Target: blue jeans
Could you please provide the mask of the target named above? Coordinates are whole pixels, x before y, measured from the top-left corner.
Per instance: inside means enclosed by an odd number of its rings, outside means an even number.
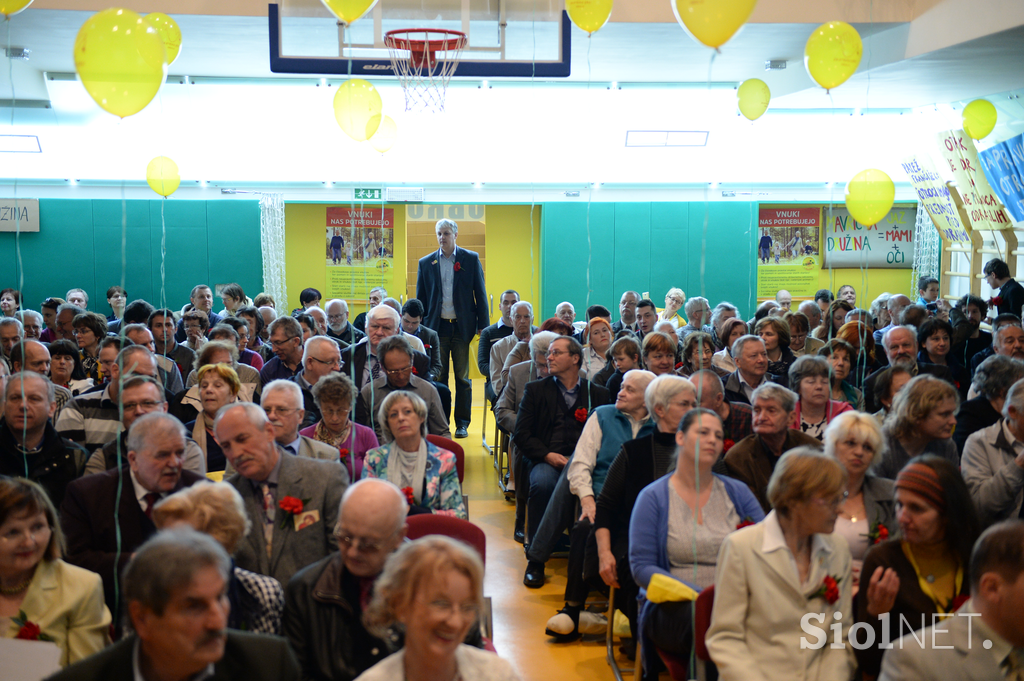
[[[530,545],[527,554],[528,560],[544,563],[548,560],[556,547],[559,539],[565,530],[572,527],[576,511],[576,496],[570,491],[567,473],[572,457],[559,474],[550,494],[545,507],[540,507],[541,516],[534,516],[533,497],[533,472],[531,472],[531,485],[529,506],[530,524],[532,529]],[[545,463],[541,465],[555,471],[553,467]],[[540,517],[539,521],[534,519]]]
[[[546,509],[558,482],[561,472],[546,462],[525,459],[524,461],[527,465],[529,480],[529,489],[527,502],[528,542],[533,544],[533,538],[537,533]]]
[[[456,386],[456,392],[454,404],[454,422],[457,427],[467,427],[471,420],[472,398],[472,386],[469,376],[469,343],[458,337],[458,325],[442,319],[439,323],[437,331],[439,336],[440,348],[441,369],[436,381],[447,386],[449,373],[449,355],[454,371]],[[447,413],[449,424],[453,421]]]

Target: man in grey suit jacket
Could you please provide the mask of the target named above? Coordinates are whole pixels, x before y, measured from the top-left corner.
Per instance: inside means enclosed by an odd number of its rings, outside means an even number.
[[[239,567],[273,577],[285,585],[295,572],[337,550],[334,532],[341,497],[349,482],[346,469],[341,464],[282,454],[275,444],[274,428],[261,408],[251,403],[241,403],[221,410],[215,423],[216,437],[235,472],[227,481],[240,492],[253,527],[236,552],[235,559]]]
[[[308,425],[305,420],[304,395],[302,388],[296,382],[283,379],[278,379],[264,386],[260,402],[274,428],[275,441],[289,453],[300,457],[339,462],[339,449],[299,434],[299,428]]]
[[[985,531],[975,544],[970,561],[971,599],[952,616],[931,627],[900,638],[884,656],[879,681],[944,681],[948,679],[961,679],[1002,681],[1024,678],[1024,620],[1019,616],[1024,603],[1024,521],[1014,519],[997,524]]]

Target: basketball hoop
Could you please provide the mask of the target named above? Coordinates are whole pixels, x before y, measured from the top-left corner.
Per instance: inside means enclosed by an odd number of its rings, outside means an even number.
[[[400,29],[387,32],[384,38],[394,70],[405,92],[406,111],[422,109],[443,113],[445,95],[448,83],[459,63],[462,50],[468,42],[465,34],[459,31],[443,29]]]

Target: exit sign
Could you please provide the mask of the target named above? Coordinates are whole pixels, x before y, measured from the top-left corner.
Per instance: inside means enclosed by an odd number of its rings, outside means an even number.
[[[354,188],[354,199],[359,200],[382,200],[382,190],[379,188]]]

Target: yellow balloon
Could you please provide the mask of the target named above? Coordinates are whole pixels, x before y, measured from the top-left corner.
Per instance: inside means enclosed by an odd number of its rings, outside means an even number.
[[[390,150],[397,140],[398,132],[396,123],[391,117],[384,115],[381,120],[378,129],[369,140],[372,147],[379,152],[384,153]]]
[[[0,0],[0,14],[9,19],[12,16],[22,11],[28,7],[33,0]]]
[[[819,26],[809,37],[805,47],[805,66],[808,73],[814,81],[827,90],[839,86],[851,77],[859,66],[863,49],[862,41],[856,29],[844,22],[834,21]]]
[[[994,129],[997,119],[997,110],[992,103],[984,99],[979,99],[971,102],[965,107],[962,113],[963,129],[968,136],[976,140],[986,137]]]
[[[845,203],[850,214],[859,223],[866,226],[874,225],[883,219],[889,212],[892,207],[895,196],[895,187],[890,177],[883,171],[876,169],[868,169],[860,172],[847,184],[845,195]]]
[[[85,22],[77,35],[74,47],[74,57],[76,70],[88,93],[103,109],[122,118],[137,113],[147,106],[159,90],[166,77],[166,67],[164,43],[155,29],[139,15],[127,9],[113,8],[96,13]]]
[[[148,14],[144,17],[157,31],[164,43],[166,54],[166,62],[168,66],[174,62],[179,54],[182,42],[182,36],[181,31],[178,25],[171,17],[163,13],[156,12]]]
[[[583,30],[591,34],[603,27],[609,20],[614,0],[566,0],[565,6],[568,14],[573,23]]]
[[[180,181],[179,171],[175,161],[162,155],[151,160],[147,167],[147,182],[154,192],[162,196],[166,197],[173,193],[179,187]]]
[[[337,18],[339,22],[350,25],[363,16],[376,4],[377,0],[321,0],[324,6]]]
[[[382,100],[376,88],[364,79],[351,79],[346,81],[339,87],[334,99],[334,111],[336,120],[343,131],[356,141],[365,141],[375,134],[381,122]]]
[[[758,119],[767,110],[771,97],[770,89],[762,80],[754,78],[745,81],[740,85],[737,91],[738,107],[743,116],[752,121]]]
[[[748,20],[758,0],[671,0],[673,10],[678,21],[693,38],[704,45],[717,49],[731,38]]]

